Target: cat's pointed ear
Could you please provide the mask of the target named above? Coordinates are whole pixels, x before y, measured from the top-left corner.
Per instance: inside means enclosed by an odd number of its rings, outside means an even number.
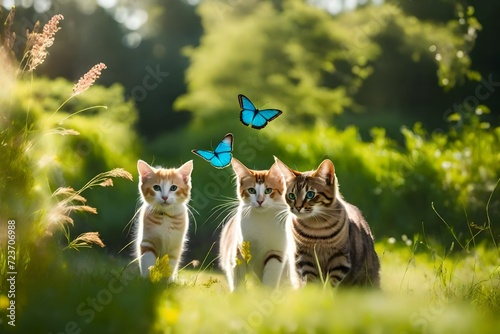
[[[294,178],[297,176],[297,172],[293,170],[290,168],[275,156],[274,155],[275,163],[273,166],[276,165],[281,173],[285,179],[285,180],[289,180]]]
[[[322,179],[325,180],[325,181],[327,185],[331,185],[334,183],[335,177],[335,169],[333,164],[331,160],[327,159],[324,159],[318,167],[316,171],[312,174],[313,177],[317,177]]]
[[[241,179],[245,176],[250,175],[251,173],[249,169],[244,165],[240,161],[233,157],[231,160],[231,164],[233,169],[238,177]]]
[[[189,184],[191,179],[191,175],[193,168],[193,162],[194,161],[190,160],[189,161],[185,163],[180,167],[179,166],[178,171],[181,176],[186,184]]]
[[[280,168],[278,164],[279,163],[275,161],[275,162],[269,169],[268,174],[273,175],[279,176],[280,178],[283,177],[283,173],[282,173]]]
[[[137,166],[139,174],[141,178],[142,183],[143,182],[153,174],[155,173],[155,170],[148,164],[144,161],[142,160],[138,160]]]
[[[275,162],[269,169],[268,173],[267,174],[268,176],[277,180],[278,182],[283,183],[284,183],[284,176],[277,162]]]

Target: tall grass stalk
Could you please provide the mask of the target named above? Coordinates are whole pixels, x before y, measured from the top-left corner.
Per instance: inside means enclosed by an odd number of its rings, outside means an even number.
[[[47,50],[54,44],[56,33],[62,28],[58,25],[64,18],[61,14],[54,15],[40,30],[40,22],[36,22],[32,30],[27,32],[25,50],[19,63],[15,57],[14,48],[15,33],[11,32],[15,11],[14,6],[9,13],[4,25],[0,48],[0,60],[2,68],[2,79],[13,83],[3,98],[10,98],[10,108],[1,121],[0,143],[5,149],[7,155],[2,163],[7,168],[1,173],[9,176],[1,178],[2,198],[10,193],[14,194],[16,198],[8,198],[8,203],[2,203],[2,216],[17,217],[22,223],[19,232],[32,246],[23,249],[35,248],[41,237],[52,236],[55,230],[59,230],[68,242],[64,249],[77,249],[94,245],[105,247],[97,231],[82,233],[72,240],[70,229],[74,224],[72,213],[77,212],[96,214],[97,209],[86,204],[87,200],[81,193],[96,186],[105,187],[113,186],[113,178],[123,178],[132,181],[132,175],[120,167],[95,176],[78,190],[65,186],[52,191],[49,179],[52,166],[56,170],[58,157],[51,152],[50,144],[41,139],[52,134],[65,135],[80,135],[78,131],[57,126],[51,128],[51,117],[55,114],[71,99],[81,94],[90,88],[100,76],[106,65],[102,63],[97,64],[81,77],[74,86],[72,94],[48,117],[42,112],[38,119],[30,120],[33,103],[33,83],[35,76],[34,71],[48,56]],[[16,109],[14,98],[24,80],[29,80],[29,91],[27,107],[20,106]],[[86,107],[61,119],[60,124],[74,116],[91,109],[108,107],[104,105]],[[8,180],[20,178],[22,173],[23,182],[20,186]],[[50,154],[50,159],[41,163],[41,159]]]

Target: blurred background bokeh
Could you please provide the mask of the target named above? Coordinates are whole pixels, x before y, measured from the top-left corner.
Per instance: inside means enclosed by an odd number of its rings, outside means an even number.
[[[234,155],[251,169],[268,169],[275,155],[297,170],[311,170],[325,158],[333,160],[344,198],[361,208],[378,239],[418,234],[437,240],[452,238],[443,218],[458,236],[472,235],[498,221],[500,210],[500,192],[493,193],[500,174],[500,45],[498,41],[500,2],[493,0],[473,2],[457,0],[310,0],[153,0],[141,1],[113,0],[3,1],[2,23],[12,5],[16,4],[16,18],[13,27],[17,37],[14,47],[18,60],[22,57],[26,33],[39,20],[42,25],[58,12],[65,16],[46,61],[32,74],[19,81],[14,92],[2,101],[2,219],[15,217],[27,223],[36,221],[45,196],[61,186],[82,187],[93,175],[121,166],[133,174],[135,181],[117,180],[113,188],[95,189],[84,192],[89,204],[97,208],[98,215],[74,214],[75,225],[70,229],[73,236],[85,231],[98,231],[107,247],[100,252],[131,257],[132,247],[125,248],[134,237],[130,230],[138,204],[136,161],[140,159],[170,168],[194,159],[192,206],[193,217],[186,260],[203,259],[218,236],[229,198],[236,198],[231,169],[217,170],[190,152],[194,148],[209,149],[230,131],[235,135]],[[90,68],[101,61],[108,66],[92,89],[72,100],[57,113],[64,115],[90,106],[107,105],[70,118],[66,124],[81,133],[77,136],[42,136],[31,142],[33,154],[24,158],[22,151],[7,149],[17,125],[31,123],[35,134],[70,93],[72,85]],[[244,127],[239,121],[237,94],[245,94],[260,108],[272,107],[282,109],[284,114],[260,131]]]

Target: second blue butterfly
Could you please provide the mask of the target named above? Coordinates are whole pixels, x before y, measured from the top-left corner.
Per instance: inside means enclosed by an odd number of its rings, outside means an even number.
[[[220,169],[227,167],[230,163],[232,158],[233,140],[233,136],[230,132],[219,142],[214,151],[193,149],[191,152],[201,157],[207,161],[211,163],[212,166]]]
[[[282,111],[277,109],[266,109],[258,110],[254,105],[245,95],[239,94],[238,98],[240,106],[242,109],[240,115],[240,119],[242,123],[246,126],[250,125],[252,128],[260,130],[265,127],[268,123],[276,118],[283,113]]]

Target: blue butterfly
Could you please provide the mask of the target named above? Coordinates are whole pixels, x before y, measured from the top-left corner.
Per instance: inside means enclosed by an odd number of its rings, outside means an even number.
[[[211,163],[212,166],[221,169],[226,167],[230,164],[232,157],[233,141],[233,137],[232,133],[225,134],[225,136],[217,146],[214,151],[193,149],[191,152],[201,157],[207,161]]]
[[[240,115],[240,119],[243,124],[247,126],[251,125],[252,128],[257,129],[261,129],[265,127],[268,123],[276,118],[283,113],[282,111],[277,109],[265,109],[261,110],[257,109],[254,105],[245,95],[239,94],[238,96],[239,104],[242,109]]]

